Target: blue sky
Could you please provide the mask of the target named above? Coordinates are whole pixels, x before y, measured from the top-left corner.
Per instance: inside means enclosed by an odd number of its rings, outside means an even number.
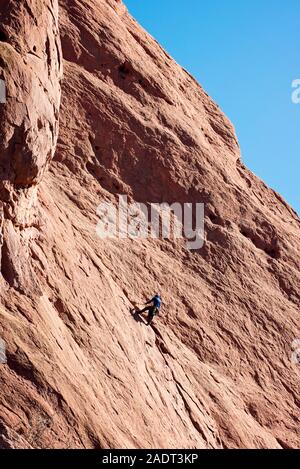
[[[292,81],[300,78],[300,0],[124,0],[130,12],[160,43],[174,58],[177,62],[190,71],[231,120],[235,126],[241,147],[243,160],[247,166],[270,186],[282,194],[300,215],[299,179],[300,167],[300,105],[292,102]]]

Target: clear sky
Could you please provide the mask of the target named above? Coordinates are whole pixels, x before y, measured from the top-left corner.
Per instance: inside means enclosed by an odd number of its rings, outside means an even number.
[[[247,166],[270,186],[282,194],[300,215],[300,105],[292,102],[292,81],[300,78],[300,0],[124,0],[130,12],[160,43],[183,67],[190,71],[235,125],[242,151],[242,157]]]

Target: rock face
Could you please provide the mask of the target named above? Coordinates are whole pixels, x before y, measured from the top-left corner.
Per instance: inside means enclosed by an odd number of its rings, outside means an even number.
[[[1,1],[0,67],[7,83],[8,103],[0,105],[1,119],[0,160],[1,164],[2,236],[0,335],[6,344],[7,363],[0,365],[0,445],[4,447],[105,448],[109,447],[258,448],[300,447],[299,367],[292,362],[292,342],[299,337],[300,276],[299,271],[300,219],[281,198],[243,166],[233,126],[193,78],[167,55],[163,49],[131,18],[122,2],[111,0],[61,0],[58,14],[56,1],[23,1],[17,10],[15,2]],[[114,203],[118,194],[127,195],[129,202],[160,203],[204,203],[206,240],[202,249],[190,251],[184,240],[142,239],[100,239],[96,234],[98,204],[104,201]],[[164,299],[162,314],[149,329],[131,315],[130,310],[158,291]],[[61,108],[59,113],[61,72],[60,40],[64,59]],[[51,162],[56,143],[59,118],[60,126],[55,156]]]
[[[27,228],[26,237],[30,237],[29,228],[37,224],[37,185],[41,180],[47,165],[52,158],[54,153],[58,134],[58,124],[60,100],[60,82],[62,75],[62,58],[58,22],[58,1],[17,1],[1,0],[0,21],[0,63],[1,77],[5,81],[7,90],[7,103],[0,106],[0,196],[2,203],[2,221],[4,238],[2,252],[1,272],[7,282],[17,288],[29,288],[30,271],[27,264],[23,268],[20,258],[28,257],[26,250],[27,240],[21,240]]]

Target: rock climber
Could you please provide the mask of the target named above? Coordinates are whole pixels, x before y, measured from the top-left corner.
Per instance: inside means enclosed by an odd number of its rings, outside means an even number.
[[[159,314],[159,312],[162,302],[162,300],[159,294],[156,294],[153,298],[145,303],[145,305],[149,305],[150,306],[146,306],[143,310],[137,311],[138,316],[139,315],[147,311],[148,311],[147,323],[147,327],[148,326],[152,323],[154,316]]]

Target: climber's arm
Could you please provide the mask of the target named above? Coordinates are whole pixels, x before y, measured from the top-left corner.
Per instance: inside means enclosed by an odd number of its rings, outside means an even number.
[[[153,302],[153,298],[151,299],[144,304],[147,305]]]

